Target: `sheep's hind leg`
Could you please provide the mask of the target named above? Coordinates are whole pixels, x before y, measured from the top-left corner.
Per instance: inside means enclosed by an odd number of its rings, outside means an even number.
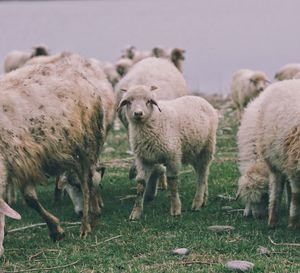
[[[159,183],[161,178],[164,177],[165,179],[165,167],[159,164],[160,165],[155,165],[147,181],[146,185],[146,189],[144,195],[144,200],[145,202],[149,202],[153,200],[157,194],[158,184]]]
[[[83,196],[83,213],[82,222],[80,230],[80,237],[82,238],[86,238],[88,234],[92,233],[91,232],[90,213],[90,206],[94,206],[93,198],[91,202],[90,190],[91,186],[90,188],[89,182],[91,177],[90,176],[90,168],[85,167],[87,168],[83,168],[83,172],[82,176],[78,176],[80,177],[81,185]]]
[[[296,185],[295,184],[293,180],[290,185],[291,187],[291,198],[290,203],[289,214],[288,227],[294,229],[292,228],[296,228],[299,220],[300,212],[300,187]]]
[[[60,227],[59,219],[53,215],[45,209],[42,206],[38,200],[36,192],[34,187],[30,185],[26,185],[25,187],[21,189],[22,193],[27,204],[30,207],[37,211],[45,221],[48,227],[50,235],[50,238],[54,241],[58,241],[64,238],[65,234],[64,235],[64,230]]]
[[[204,150],[200,155],[197,162],[193,165],[196,172],[197,178],[196,192],[195,195],[192,205],[192,209],[193,211],[197,211],[201,209],[206,203],[208,198],[208,179],[209,169],[210,163],[212,159],[212,155],[211,151],[207,150]]]
[[[270,171],[269,180],[269,190],[270,188],[269,201],[268,224],[269,228],[274,228],[277,224],[279,216],[279,209],[280,201],[283,189],[283,185],[282,181],[283,177],[279,173],[271,172]]]

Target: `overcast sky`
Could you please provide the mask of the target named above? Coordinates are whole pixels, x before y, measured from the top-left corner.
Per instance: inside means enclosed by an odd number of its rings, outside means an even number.
[[[271,79],[278,68],[284,64],[292,62],[300,62],[299,52],[300,44],[299,26],[300,22],[300,0],[263,0],[200,0],[158,0],[154,1],[138,0],[106,1],[26,1],[18,2],[12,1],[0,3],[0,63],[2,64],[6,53],[13,49],[28,50],[34,45],[40,43],[46,43],[53,53],[63,50],[75,51],[87,57],[93,57],[103,60],[116,61],[125,46],[131,44],[142,50],[146,50],[158,45],[169,47],[178,46],[186,49],[186,60],[184,66],[184,73],[191,89],[207,93],[227,93],[231,76],[234,71],[241,68],[259,69],[265,71]]]

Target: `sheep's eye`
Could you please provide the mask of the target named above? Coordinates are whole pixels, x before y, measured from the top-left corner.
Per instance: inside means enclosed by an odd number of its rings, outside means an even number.
[[[259,82],[256,80],[251,79],[251,81],[250,79],[251,83],[253,83],[255,85]]]

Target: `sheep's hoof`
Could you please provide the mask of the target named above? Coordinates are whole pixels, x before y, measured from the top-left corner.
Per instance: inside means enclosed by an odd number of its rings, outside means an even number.
[[[181,214],[181,203],[179,202],[175,203],[172,203],[171,208],[171,215],[174,216],[180,216]]]
[[[289,219],[288,226],[289,229],[297,229],[299,227],[298,222],[298,218],[294,217],[290,217]]]
[[[277,217],[271,217],[270,219],[269,217],[268,224],[268,228],[271,229],[275,229],[277,225],[278,221]]]
[[[141,215],[141,209],[139,208],[134,208],[131,213],[129,217],[130,222],[131,221],[135,221],[140,219]]]
[[[62,240],[65,236],[64,230],[59,226],[57,226],[57,228],[55,232],[50,232],[50,237],[54,243],[55,242]]]
[[[87,235],[91,233],[91,226],[90,224],[86,224],[82,223],[80,233],[80,237],[84,239],[88,236]]]
[[[197,211],[201,210],[201,209],[205,204],[206,203],[199,201],[195,201],[194,199],[191,209],[193,211]]]

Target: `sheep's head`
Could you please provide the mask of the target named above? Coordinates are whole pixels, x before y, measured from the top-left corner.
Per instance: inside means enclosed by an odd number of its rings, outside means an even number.
[[[166,50],[160,47],[154,47],[152,50],[152,55],[158,58],[167,58],[168,56]]]
[[[121,57],[124,58],[128,58],[132,60],[134,58],[136,50],[135,46],[129,46],[125,48],[122,52],[122,53]]]
[[[267,168],[265,164],[256,164],[251,167],[246,174],[240,177],[238,184],[237,198],[241,198],[245,205],[244,216],[248,217],[252,215],[255,218],[259,218],[265,215],[267,211],[268,199],[268,185],[269,177]]]
[[[174,48],[171,52],[170,56],[171,55],[172,62],[176,62],[180,60],[184,60],[185,58],[184,56],[185,50],[180,48]]]
[[[262,72],[256,72],[249,80],[252,87],[251,89],[256,91],[254,92],[257,94],[258,94],[262,92],[267,86],[270,82],[267,78],[265,74]]]
[[[157,87],[153,86],[150,87],[139,85],[132,87],[128,90],[120,89],[125,92],[122,99],[119,104],[117,109],[118,113],[123,107],[126,107],[125,111],[127,118],[135,123],[140,123],[146,121],[151,115],[155,106],[160,111],[161,111],[155,99],[155,95],[153,91],[157,89]]]
[[[44,45],[38,45],[33,47],[33,51],[32,55],[33,57],[40,56],[48,56],[49,54],[49,49]]]
[[[132,66],[133,64],[132,60],[131,60],[127,58],[122,58],[118,60],[115,65],[115,68],[117,72],[121,77],[125,76]]]

